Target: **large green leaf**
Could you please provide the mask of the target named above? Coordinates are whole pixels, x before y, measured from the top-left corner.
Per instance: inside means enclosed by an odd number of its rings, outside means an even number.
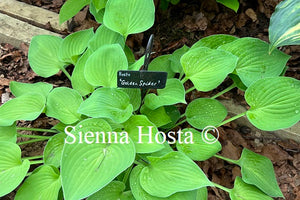
[[[272,15],[270,21],[269,32],[270,48],[270,52],[271,52],[277,47],[287,45],[300,45],[300,4],[299,0],[287,0],[280,2],[276,7],[275,11]]]
[[[172,71],[170,59],[172,55],[168,54],[167,55],[163,55],[155,58],[149,65],[148,70],[151,71],[164,71],[168,73],[168,78],[174,78],[175,74],[176,73]]]
[[[75,65],[79,56],[80,55],[84,52],[88,45],[88,41],[94,36],[93,28],[90,28],[90,29],[78,31],[69,35],[65,38],[64,39],[59,49],[59,58],[61,61]]]
[[[125,45],[125,40],[123,36],[116,32],[109,29],[104,25],[101,25],[97,30],[93,38],[90,40],[88,45],[91,50],[95,51],[100,47],[104,45],[111,44],[120,44],[123,49]]]
[[[160,127],[167,124],[172,122],[171,118],[170,117],[167,113],[165,109],[165,107],[160,107],[154,110],[152,110],[148,108],[144,105],[143,105],[140,110],[141,114],[143,114],[152,122],[158,127]]]
[[[56,167],[59,167],[60,165],[61,157],[64,144],[66,136],[68,136],[64,133],[58,133],[50,138],[47,143],[44,149],[43,157],[44,161],[45,164],[52,165]]]
[[[16,124],[14,123],[13,125],[9,126],[0,126],[0,141],[6,141],[15,143],[17,139],[17,135]]]
[[[48,96],[47,100],[46,109],[46,115],[50,117],[53,117],[57,119],[66,124],[71,124],[76,122],[81,118],[81,114],[76,112],[83,101],[83,100],[80,94],[75,90],[65,87],[60,87],[52,90]]]
[[[90,196],[87,200],[127,200],[127,199],[129,200],[126,195],[126,192],[124,192],[125,188],[125,184],[123,182],[117,181],[112,181],[112,182],[103,188],[99,191]],[[130,199],[134,200],[133,197]]]
[[[262,79],[258,81],[253,84],[247,89],[245,94],[245,98],[247,102],[250,106],[250,108],[247,112],[247,116],[250,122],[255,126],[260,129],[269,131],[281,129],[290,127],[296,123],[300,120],[300,81],[289,77],[274,77],[272,78],[268,78]]]
[[[112,0],[107,2],[106,6],[106,10],[104,16],[104,24],[109,28],[121,34],[126,38],[130,34],[139,33],[147,30],[153,25],[155,16],[154,17],[155,9],[153,0],[126,0],[128,1],[120,0]]]
[[[92,53],[92,51],[88,49],[84,54],[80,57],[75,65],[74,69],[72,73],[71,82],[73,89],[77,90],[82,96],[84,96],[94,91],[94,87],[87,82],[84,76],[84,71],[86,62],[89,57]]]
[[[28,53],[28,57],[29,63],[33,71],[40,76],[47,78],[59,72],[60,69],[63,68],[66,63],[61,62],[58,57],[58,55],[59,49],[63,41],[63,39],[59,37],[55,36],[45,35],[38,35],[33,37],[30,43],[30,45]]]
[[[162,197],[167,197],[175,193],[184,191],[188,191],[196,189],[207,186],[211,186],[212,184],[207,178],[201,169],[189,158],[181,152],[172,152],[160,157],[148,157],[151,164],[143,169],[140,175],[140,183],[143,189],[148,193],[153,196]]]
[[[227,115],[227,111],[225,107],[218,101],[214,99],[200,98],[198,98],[189,103],[186,109],[185,113],[188,123],[194,127],[199,129],[203,129],[207,126],[216,126],[222,122],[225,118]]]
[[[259,39],[253,38],[241,38],[221,46],[218,48],[230,52],[235,55],[239,58],[235,72],[240,78],[244,84],[248,87],[254,82],[265,77],[270,77],[279,76],[285,67],[287,62],[290,57],[282,52],[278,50],[274,50],[274,51],[270,56],[269,51],[269,44]]]
[[[32,94],[25,94],[16,98],[12,99],[8,101],[0,107],[0,126],[11,126],[15,121],[20,120],[33,120],[37,118],[43,111],[45,106],[46,98],[42,95],[34,93]]]
[[[153,110],[166,105],[172,105],[178,103],[186,103],[185,98],[185,92],[183,84],[177,79],[173,78],[167,80],[166,85],[164,89],[158,89],[157,92],[157,96],[153,93],[147,94],[145,98],[145,105],[149,108]]]
[[[22,182],[26,175],[29,169],[30,165],[29,161],[25,159],[22,163],[21,156],[21,151],[20,147],[16,144],[9,142],[0,141],[0,193],[0,197],[4,196],[12,191]]]
[[[91,195],[104,187],[123,171],[129,167],[133,162],[135,157],[135,150],[133,142],[128,138],[123,141],[122,140],[123,136],[117,133],[113,134],[114,133],[108,134],[111,132],[111,128],[105,120],[101,119],[86,119],[78,124],[66,133],[70,135],[68,136],[65,143],[61,162],[61,177],[63,190],[65,199],[81,199]],[[117,140],[109,142],[109,137],[113,138],[116,136]],[[82,134],[83,139],[80,139]],[[128,139],[128,143],[125,142]]]
[[[202,161],[206,160],[213,156],[214,155],[222,149],[220,142],[216,140],[216,138],[212,135],[208,133],[207,132],[205,137],[204,133],[205,134],[204,132],[201,133],[192,128],[188,128],[182,130],[183,133],[190,132],[192,133],[193,137],[193,143],[187,143],[181,142],[177,140],[176,146],[178,150],[184,153],[190,158],[193,160]],[[181,137],[181,141],[185,141],[185,138],[189,136],[188,135],[182,134]],[[208,140],[210,141],[206,141],[206,138],[210,139]],[[212,142],[213,139],[216,142]]]
[[[66,21],[73,17],[74,16],[85,6],[89,4],[91,0],[67,0],[63,5],[61,9],[60,8],[59,19],[59,23],[61,24]]]
[[[87,61],[85,66],[84,73],[87,82],[94,86],[117,87],[117,72],[120,70],[126,70],[128,67],[127,59],[125,54],[123,50],[119,44],[112,44],[108,45],[105,45],[101,47],[90,56]]]
[[[223,51],[214,49],[210,49],[206,47],[199,47],[201,48],[196,48],[185,53],[181,58],[181,62],[184,71],[186,75],[186,79],[190,79],[193,83],[197,90],[202,91],[209,91],[215,88],[222,83],[229,73],[230,73],[235,69],[238,59],[237,57],[228,52]]]
[[[130,178],[130,186],[132,190],[133,196],[134,194],[135,199],[142,200],[204,200],[202,199],[198,199],[196,198],[197,194],[197,190],[195,190],[184,192],[179,192],[165,198],[161,197],[152,196],[149,194],[141,187],[140,182],[140,174],[144,167],[143,167],[139,165],[135,167],[131,173]]]
[[[108,0],[92,0],[92,1],[95,6],[95,7],[97,10],[101,10],[101,9],[105,8],[106,4]]]
[[[239,5],[239,1],[237,0],[216,0],[217,2],[222,4],[227,7],[235,11],[236,12],[238,11]]]
[[[236,37],[231,35],[221,34],[214,34],[216,35],[211,35],[203,38],[201,39],[192,46],[191,49],[194,49],[200,47],[207,47],[212,49],[216,49],[220,46],[231,42],[239,38]]]
[[[132,115],[133,107],[130,103],[130,99],[128,95],[123,91],[119,89],[115,88],[99,88],[93,92],[91,96],[80,105],[78,112],[85,115],[96,118],[108,118],[113,120],[119,123],[125,122]]]
[[[231,189],[229,194],[231,200],[272,200],[272,198],[267,195],[260,190],[256,187],[252,185],[245,183],[240,177],[236,177],[234,184],[234,188],[232,190]]]
[[[61,188],[61,182],[60,178],[59,171],[58,169],[52,166],[48,165],[43,165],[38,168],[34,170],[30,176],[29,176],[18,190],[15,197],[15,200],[39,199],[55,200],[57,200],[60,188]]]
[[[11,81],[9,85],[9,87],[13,95],[16,97],[20,96],[24,94],[33,93],[37,93],[42,95],[46,97],[53,88],[53,86],[54,85],[42,82],[41,82],[30,84],[32,83],[25,83],[13,81]]]
[[[124,128],[126,132],[128,132],[129,137],[131,138],[135,145],[136,151],[138,153],[149,153],[154,152],[160,150],[164,148],[163,144],[157,143],[162,141],[162,139],[159,134],[157,134],[158,130],[156,126],[151,122],[150,122],[146,116],[142,115],[134,115],[124,124]]]
[[[163,129],[167,129],[167,130],[172,128],[175,127],[177,121],[180,119],[181,115],[181,114],[177,107],[173,105],[169,105],[171,106],[164,106],[165,111],[170,118],[171,120],[171,122],[161,127]]]
[[[267,157],[257,154],[245,148],[244,148],[241,156],[237,163],[241,168],[242,178],[244,182],[257,186],[258,188],[268,195],[274,197],[283,197],[283,195],[277,183],[272,163]]]

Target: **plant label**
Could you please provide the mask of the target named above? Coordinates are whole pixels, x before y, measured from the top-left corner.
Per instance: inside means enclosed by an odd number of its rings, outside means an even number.
[[[167,72],[149,71],[142,70],[140,71],[120,70],[117,75],[117,83],[118,87],[123,88],[131,88],[152,89],[162,89],[165,87],[167,78]]]

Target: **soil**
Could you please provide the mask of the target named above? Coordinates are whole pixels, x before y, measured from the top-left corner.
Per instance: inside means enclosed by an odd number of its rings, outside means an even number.
[[[231,34],[240,37],[257,37],[268,42],[268,29],[270,17],[279,1],[280,0],[240,0],[240,8],[237,13],[217,3],[213,0],[183,0],[177,5],[172,5],[166,10],[157,9],[155,25],[147,32],[135,35],[129,37],[127,44],[134,52],[136,59],[143,55],[147,40],[152,32],[155,36],[153,57],[170,53],[184,45],[190,46],[203,37],[214,34]],[[234,159],[239,159],[243,147],[270,158],[273,163],[279,185],[284,195],[286,200],[300,200],[300,144],[290,140],[283,140],[273,137],[269,138],[248,128],[232,122],[219,128],[220,134],[219,140],[223,147],[221,155]],[[8,44],[1,44],[0,49],[0,105],[12,97],[8,87],[10,81],[32,82],[45,81],[58,86],[70,86],[69,80],[61,73],[46,79],[39,77],[30,69],[27,58],[28,46],[24,44],[18,49]],[[235,176],[241,176],[240,168],[218,159],[212,158],[206,161],[197,163],[211,180],[232,189]],[[280,49],[292,56],[288,63],[289,68],[285,75],[300,80],[300,46],[288,46]],[[70,32],[97,26],[87,9],[83,9],[78,15],[74,17],[69,28]],[[41,7],[57,12],[65,0],[20,0]],[[43,116],[31,123],[19,122],[20,126],[43,128],[49,128],[56,124],[57,120],[51,119]],[[41,142],[22,146],[22,156],[33,156],[42,154],[45,143]],[[211,96],[230,85],[231,81],[227,80],[214,91],[205,93],[193,91],[187,97],[187,101],[202,97]],[[241,104],[246,105],[242,91],[235,89],[218,98],[223,99],[232,99]],[[215,188],[209,188],[209,200],[225,200],[229,198],[227,193]],[[15,191],[1,199],[14,199]],[[191,82],[186,82],[185,87],[191,87]],[[188,127],[184,123],[181,128]],[[158,8],[158,1],[155,2]]]

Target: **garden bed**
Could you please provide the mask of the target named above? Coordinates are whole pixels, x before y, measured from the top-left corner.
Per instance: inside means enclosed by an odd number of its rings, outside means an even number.
[[[220,33],[233,34],[239,37],[252,36],[268,41],[267,32],[269,19],[277,2],[267,0],[263,1],[259,1],[255,2],[245,2],[241,1],[241,7],[237,15],[232,11],[217,4],[213,1],[205,1],[200,5],[200,1],[183,1],[176,6],[170,6],[167,11],[158,10],[156,18],[156,25],[144,34],[135,35],[130,37],[127,43],[134,51],[137,58],[144,54],[144,49],[148,37],[151,33],[155,34],[154,48],[155,56],[171,53],[185,44],[190,46],[201,38],[208,35]],[[273,162],[279,185],[286,199],[289,200],[300,199],[300,178],[299,174],[300,162],[300,150],[299,137],[300,132],[299,123],[292,131],[294,136],[284,139],[274,136],[274,134],[258,131],[252,127],[243,120],[231,122],[220,128],[220,141],[223,147],[221,155],[234,159],[238,159],[242,150],[244,147],[266,156]],[[31,82],[45,81],[53,84],[56,86],[70,86],[68,79],[61,73],[50,78],[43,79],[35,74],[30,68],[27,59],[28,46],[25,44],[21,44],[21,51],[8,44],[2,44],[0,50],[0,91],[1,101],[0,105],[12,97],[8,88],[9,82],[13,80],[24,82]],[[208,176],[210,180],[230,188],[233,186],[233,181],[236,176],[241,176],[239,167],[234,166],[216,158],[212,158],[198,164]],[[300,80],[300,50],[299,46],[284,47],[285,52],[292,56],[288,64],[290,66],[286,75]],[[243,92],[235,89],[219,98],[225,101],[222,103],[235,107],[228,110],[231,114],[235,114],[235,109],[241,106],[247,106],[246,102],[242,101]],[[83,10],[79,16],[75,18],[73,30],[77,30],[84,29],[93,25],[87,11]],[[186,97],[189,102],[198,97],[209,97],[224,89],[230,84],[230,80],[227,80],[214,91],[205,93],[193,91]],[[45,143],[37,143],[33,145],[23,145],[23,156],[32,156],[41,155],[44,147]],[[55,120],[49,121],[45,118],[41,117],[30,124],[24,123],[22,126],[41,128],[49,128],[58,122]],[[209,199],[228,199],[228,195],[223,191],[214,188],[209,190]],[[57,10],[60,5],[60,1],[56,1],[52,4],[42,3],[46,1],[37,0],[32,2],[38,5]],[[5,199],[13,199],[14,192],[3,198]],[[187,124],[183,124],[180,128],[186,128]],[[191,83],[187,82],[185,86],[190,87]],[[234,100],[228,104],[229,98]]]

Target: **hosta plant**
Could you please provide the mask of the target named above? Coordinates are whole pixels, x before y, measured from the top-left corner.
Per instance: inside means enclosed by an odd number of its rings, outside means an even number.
[[[222,148],[221,144],[211,133],[216,132],[218,127],[245,115],[253,125],[260,129],[268,131],[291,127],[300,120],[300,80],[282,76],[290,57],[275,48],[269,54],[270,44],[255,38],[239,38],[228,35],[213,35],[201,39],[190,48],[185,46],[170,54],[157,57],[149,64],[149,71],[164,71],[169,73],[165,88],[147,91],[145,96],[141,94],[141,89],[117,88],[117,74],[119,70],[139,70],[143,63],[143,58],[135,61],[132,51],[124,44],[128,34],[144,31],[149,27],[143,24],[144,11],[123,19],[126,23],[119,25],[106,10],[103,23],[95,33],[92,29],[75,32],[63,39],[53,36],[42,35],[33,37],[29,50],[29,63],[34,72],[43,77],[50,77],[62,70],[71,81],[72,87],[56,87],[46,82],[30,83],[10,82],[10,90],[15,97],[4,104],[0,108],[0,196],[4,196],[19,186],[15,199],[57,199],[76,200],[86,198],[90,200],[136,199],[141,200],[163,199],[180,200],[207,200],[207,187],[216,187],[226,191],[232,200],[245,200],[270,199],[283,196],[278,186],[271,160],[244,148],[238,161],[218,155]],[[242,176],[235,179],[234,188],[227,188],[211,181],[194,161],[205,161],[213,156],[239,166]],[[250,105],[247,111],[227,119],[227,109],[215,98],[236,87],[245,91],[245,100]],[[233,80],[233,84],[221,92],[209,98],[197,98],[187,103],[186,94],[194,90],[206,92],[213,90],[221,84],[228,76]],[[60,121],[51,129],[19,127],[18,120],[33,121],[42,114]],[[47,140],[43,155],[32,157],[22,157],[20,147],[25,144]],[[110,0],[111,8],[119,8],[110,12],[115,13],[122,8],[135,8],[130,3]],[[20,130],[48,132],[48,136],[20,134]],[[179,104],[187,104],[185,111],[181,114],[178,108]],[[16,143],[18,137],[28,137],[32,140]],[[192,128],[174,129],[185,123],[190,124]],[[184,85],[185,81],[190,81],[194,87],[185,89]],[[31,165],[42,164],[33,171],[29,171]],[[137,8],[144,1],[130,1],[137,3]],[[69,65],[74,65],[74,69],[66,70]]]

